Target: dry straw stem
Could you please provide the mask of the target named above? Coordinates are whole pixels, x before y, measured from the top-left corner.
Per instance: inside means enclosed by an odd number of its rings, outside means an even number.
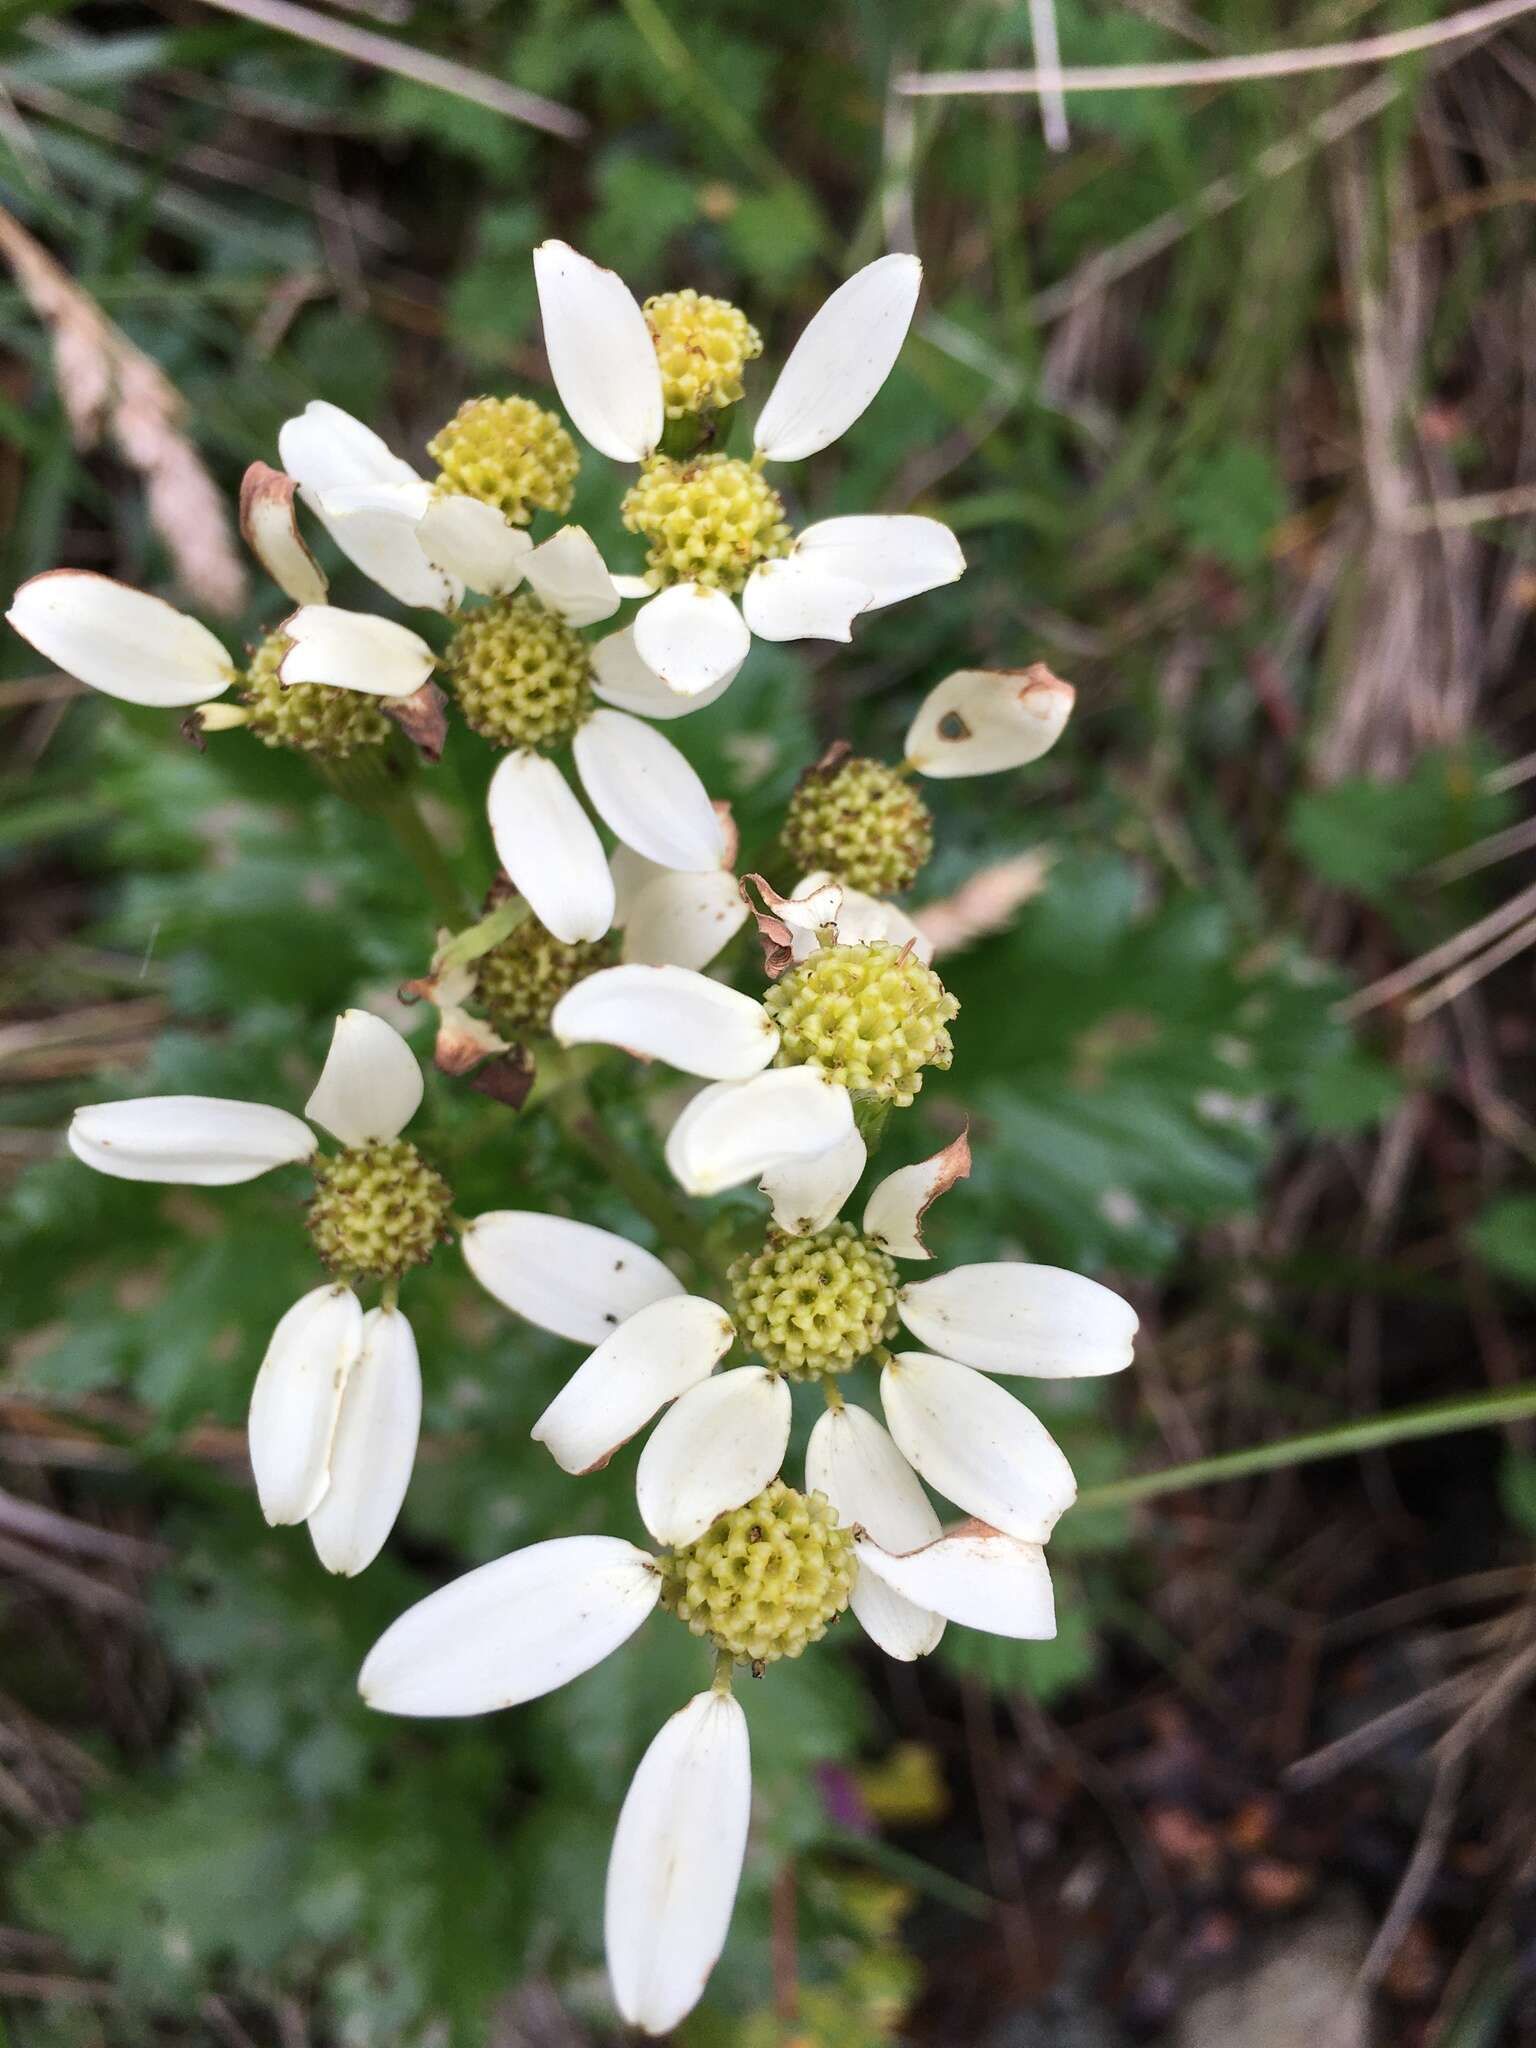
[[[10,213],[0,207],[0,248],[29,304],[50,331],[56,380],[77,449],[90,450],[107,431],[124,458],[143,477],[149,518],[170,552],[178,580],[200,605],[219,616],[233,616],[243,608],[247,580],[222,497],[181,425],[185,401],[157,365],[137,348]]]
[[[913,913],[914,920],[932,946],[935,957],[952,955],[1005,928],[1022,905],[1040,893],[1046,882],[1051,860],[1049,849],[1034,849],[977,871],[949,897],[923,905]]]
[[[459,62],[426,52],[393,38],[331,18],[288,0],[207,0],[215,9],[326,49],[342,57],[445,92],[566,140],[580,140],[589,132],[586,119],[570,108]]]
[[[1441,21],[1347,42],[1226,57],[1117,66],[1060,67],[1045,65],[1032,70],[998,69],[907,74],[894,82],[896,91],[911,96],[1058,94],[1075,91],[1116,91],[1183,86],[1204,86],[1300,75],[1347,68],[1404,57],[1497,28],[1536,9],[1536,0],[1490,0]]]

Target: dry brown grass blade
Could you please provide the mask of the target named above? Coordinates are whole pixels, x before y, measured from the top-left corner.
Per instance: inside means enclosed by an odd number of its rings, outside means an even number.
[[[1116,66],[1050,67],[1043,63],[1036,69],[997,69],[906,74],[895,81],[896,92],[918,96],[1035,94],[1212,85],[1302,75],[1389,61],[1493,30],[1536,9],[1536,0],[1490,0],[1436,22],[1347,42],[1203,59]]]
[[[238,614],[246,598],[246,574],[223,498],[182,427],[184,399],[156,364],[138,349],[11,214],[0,207],[0,249],[26,299],[51,334],[56,381],[77,448],[88,450],[106,433],[143,480],[150,519],[170,553],[178,581],[201,607],[222,617]]]

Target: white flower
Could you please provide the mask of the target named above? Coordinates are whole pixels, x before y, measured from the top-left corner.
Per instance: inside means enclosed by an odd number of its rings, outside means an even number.
[[[633,652],[666,684],[686,698],[717,690],[740,667],[753,635],[778,642],[810,637],[849,640],[854,617],[957,579],[965,564],[954,534],[934,520],[905,515],[836,518],[801,532],[788,555],[761,558],[745,577],[739,610],[725,590],[680,574],[648,599],[631,627]],[[594,448],[618,461],[644,465],[654,456],[665,426],[661,368],[644,314],[623,281],[560,241],[536,249],[534,262],[551,373],[570,418]],[[753,437],[758,460],[802,460],[838,439],[872,402],[895,364],[915,308],[922,270],[916,257],[896,254],[873,261],[834,292],[799,337],[761,413]]]
[[[337,1283],[317,1287],[288,1309],[273,1334],[254,1385],[247,1428],[252,1466],[262,1512],[272,1525],[306,1522],[325,1568],[353,1576],[375,1558],[396,1518],[410,1478],[419,1432],[422,1387],[415,1338],[387,1288],[385,1305],[365,1313],[351,1287]],[[163,1096],[86,1106],[76,1112],[67,1136],[74,1155],[99,1172],[133,1181],[214,1186],[245,1182],[283,1165],[313,1160],[320,1142],[308,1124],[283,1109],[251,1102],[196,1096]],[[304,1113],[349,1149],[388,1146],[399,1137],[421,1103],[424,1082],[416,1058],[391,1026],[367,1012],[352,1009],[338,1019],[327,1060]]]
[[[714,1301],[689,1295],[661,1263],[629,1241],[590,1225],[537,1212],[501,1211],[476,1217],[462,1235],[463,1254],[476,1278],[497,1300],[542,1328],[596,1345],[530,1432],[568,1473],[581,1474],[597,1469],[667,1407],[638,1462],[637,1497],[643,1521],[658,1543],[693,1542],[717,1518],[758,1494],[780,1471],[789,1434],[791,1402],[783,1377],[758,1365],[711,1375],[734,1341],[732,1320]]]
[[[886,1355],[879,1386],[888,1432],[868,1413],[849,1406],[831,1406],[813,1428],[806,1459],[806,1486],[825,1493],[845,1523],[859,1522],[886,1552],[929,1554],[942,1532],[915,1473],[969,1516],[1023,1545],[1043,1544],[1077,1492],[1066,1458],[1034,1414],[985,1375],[994,1374],[1059,1378],[1106,1375],[1129,1366],[1138,1319],[1128,1303],[1098,1282],[1059,1268],[1015,1261],[962,1266],[935,1278],[902,1286],[896,1312],[913,1336],[933,1350]],[[939,1585],[947,1602],[955,1593],[946,1560],[968,1558],[953,1547],[923,1564],[871,1562],[882,1590],[876,1595],[862,1578],[851,1605],[868,1632],[893,1656],[909,1658],[932,1646],[940,1615],[969,1619],[927,1594]],[[930,1203],[971,1170],[965,1135],[929,1159],[897,1170],[878,1183],[863,1210],[862,1235],[893,1258],[928,1259],[920,1225]]]
[[[670,2032],[696,2004],[725,1943],[745,1854],[752,1796],[747,1718],[722,1677],[664,1723],[636,1770],[619,1816],[607,1873],[604,1936],[614,2000],[624,2020],[652,2035]],[[514,1706],[549,1693],[602,1662],[637,1631],[662,1598],[663,1578],[650,1554],[617,1537],[586,1535],[541,1542],[480,1567],[428,1596],[391,1625],[367,1657],[358,1680],[363,1699],[377,1710],[415,1717],[465,1716]],[[886,1556],[871,1536],[858,1541],[856,1587],[876,1571],[918,1588],[931,1607],[995,1632],[1038,1638],[1055,1634],[1049,1573],[1040,1549],[972,1525],[906,1555]],[[869,1599],[913,1602],[878,1582]]]
[[[329,402],[315,400],[279,430],[279,453],[304,502],[355,566],[401,603],[446,612],[456,610],[467,588],[487,597],[507,596],[525,584],[571,623],[582,626],[610,617],[622,598],[585,529],[567,525],[538,546],[493,505],[431,483],[393,453],[373,430]]]

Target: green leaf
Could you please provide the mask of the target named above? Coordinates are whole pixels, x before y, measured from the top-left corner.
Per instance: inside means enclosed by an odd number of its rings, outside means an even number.
[[[1288,502],[1283,483],[1268,452],[1253,444],[1230,440],[1204,458],[1186,476],[1172,499],[1175,519],[1190,545],[1241,572],[1252,571],[1264,560],[1270,534],[1287,512]]]
[[[1486,1207],[1468,1232],[1475,1248],[1484,1261],[1501,1276],[1526,1287],[1536,1287],[1536,1195],[1526,1194],[1501,1197]]]

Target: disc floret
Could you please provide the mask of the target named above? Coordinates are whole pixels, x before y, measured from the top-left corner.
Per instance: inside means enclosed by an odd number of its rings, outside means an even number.
[[[453,1197],[447,1184],[407,1139],[348,1147],[314,1166],[316,1190],[308,1209],[308,1226],[319,1257],[333,1272],[350,1277],[394,1279],[430,1258],[437,1243],[444,1237]]]
[[[782,1657],[797,1657],[808,1644],[821,1640],[831,1622],[847,1605],[856,1569],[852,1533],[838,1526],[837,1513],[821,1493],[801,1494],[777,1478],[750,1502],[719,1518],[697,1541],[661,1555],[662,1603],[692,1630],[738,1661],[758,1669]]]
[[[474,497],[497,507],[514,525],[527,526],[536,508],[561,515],[569,510],[581,461],[574,441],[557,415],[523,396],[483,397],[466,401],[428,445],[428,453],[441,469],[440,488],[450,492]]]
[[[900,771],[874,759],[855,757],[805,774],[790,800],[783,831],[784,847],[803,871],[825,871],[849,887],[882,897],[898,894],[910,887],[933,852],[933,817],[926,803]]]
[[[342,759],[366,747],[383,745],[392,726],[375,699],[356,691],[306,683],[284,685],[279,678],[279,667],[292,642],[278,630],[266,636],[253,653],[242,678],[241,694],[247,713],[245,727],[267,747],[284,747],[332,759]]]
[[[794,967],[766,992],[763,1005],[781,1034],[777,1066],[809,1065],[854,1095],[880,1099],[895,1107],[909,1106],[921,1087],[924,1068],[948,1069],[954,1052],[947,1025],[958,1013],[958,1001],[946,991],[937,974],[908,947],[884,941],[869,944],[825,946]]]
[[[760,562],[788,554],[794,538],[779,495],[754,464],[718,452],[682,459],[657,454],[648,459],[620,506],[624,526],[648,541],[647,568],[653,580],[662,585],[690,582],[736,595]]]
[[[608,935],[598,940],[566,942],[555,937],[530,913],[510,934],[476,960],[475,996],[496,1030],[511,1041],[548,1034],[554,1005],[580,981],[611,963],[612,947]]]
[[[727,301],[689,289],[655,295],[645,301],[643,309],[660,364],[666,413],[670,419],[720,410],[739,401],[743,395],[742,375],[745,364],[762,353],[762,339],[743,312]]]
[[[898,1273],[892,1258],[848,1223],[840,1222],[809,1236],[791,1237],[773,1231],[760,1253],[739,1257],[729,1269],[737,1328],[744,1342],[766,1363],[799,1380],[845,1372],[895,1332]]]
[[[489,602],[463,619],[450,641],[443,661],[467,724],[486,738],[503,747],[553,748],[568,740],[592,708],[591,665],[587,647],[578,632],[535,597],[526,593]]]

